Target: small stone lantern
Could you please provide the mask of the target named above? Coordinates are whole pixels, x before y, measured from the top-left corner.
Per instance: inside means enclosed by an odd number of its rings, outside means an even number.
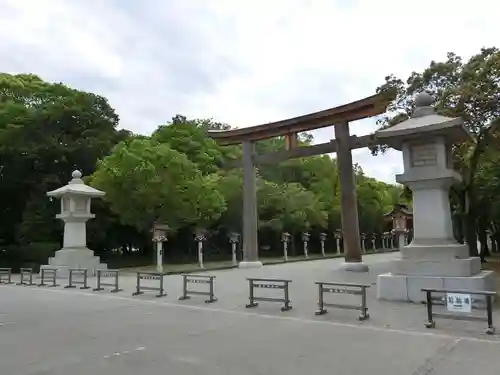
[[[167,225],[161,224],[155,222],[152,230],[153,234],[152,241],[156,244],[156,248],[157,272],[163,273],[163,242],[167,242],[167,232],[169,228]]]
[[[339,256],[340,253],[340,241],[341,241],[343,236],[342,235],[342,230],[338,229],[334,231],[334,237],[336,241],[336,251]]]
[[[95,256],[93,251],[87,248],[86,239],[86,222],[96,216],[91,213],[91,199],[104,197],[105,193],[85,184],[81,178],[83,174],[76,169],[72,174],[72,179],[67,185],[47,193],[47,197],[60,199],[61,212],[55,216],[64,222],[63,248],[55,253],[54,257],[49,258],[49,268],[58,268],[58,276],[62,277],[66,277],[70,268],[76,268],[87,269],[89,275],[95,275],[96,269],[107,269],[107,265],[100,263],[99,257]]]
[[[399,250],[406,246],[406,240],[408,232],[408,220],[412,219],[413,215],[411,210],[405,205],[401,204],[396,204],[390,212],[383,216],[393,221],[392,222],[392,228],[391,233],[395,236],[396,240]]]
[[[304,255],[307,260],[308,257],[308,243],[310,239],[310,234],[307,232],[303,232],[301,237],[303,242]]]
[[[231,243],[232,263],[235,267],[237,264],[237,254],[236,249],[237,251],[237,246],[240,240],[240,234],[235,232],[231,232],[229,235],[229,242]]]
[[[281,241],[283,244],[284,260],[287,261],[288,261],[288,244],[290,243],[291,239],[291,234],[287,232],[283,232],[281,237]]]
[[[320,233],[319,236],[321,247],[321,252],[323,257],[325,257],[325,243],[327,236],[327,234],[325,233]]]
[[[360,233],[360,238],[362,250],[365,254],[366,252],[366,244],[365,244],[367,236],[366,233]]]
[[[197,242],[198,248],[198,260],[199,266],[202,270],[204,268],[203,257],[203,244],[207,239],[207,234],[206,230],[202,228],[198,228],[195,232],[195,241]]]
[[[372,248],[375,253],[376,250],[376,240],[377,236],[374,232],[371,236],[371,240]]]

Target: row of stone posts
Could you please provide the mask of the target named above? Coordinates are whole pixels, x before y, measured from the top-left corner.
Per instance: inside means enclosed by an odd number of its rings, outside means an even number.
[[[368,235],[364,233],[361,234],[360,239],[363,252],[367,251],[366,242],[370,243],[372,251],[377,249],[376,241],[379,237],[381,241],[381,249],[384,250],[401,247],[408,244],[408,231],[401,232],[393,231],[380,234],[372,234]],[[157,255],[157,272],[163,272],[163,242],[167,241],[166,232],[169,228],[164,225],[156,224],[153,231],[154,232],[153,241],[156,245]],[[194,235],[194,239],[197,244],[197,252],[198,264],[201,269],[204,269],[203,252],[204,243],[207,239],[207,232],[203,229],[197,229]],[[231,232],[228,237],[231,246],[232,264],[236,266],[238,264],[237,255],[237,250],[241,235],[239,233]],[[288,262],[288,252],[289,246],[292,240],[292,235],[287,232],[282,232],[281,241],[283,245],[283,259]],[[309,258],[309,243],[312,235],[308,232],[301,232],[301,238],[303,245],[303,254],[306,259]],[[343,239],[341,231],[337,229],[334,233],[336,253],[341,254],[341,242]],[[326,256],[325,249],[325,245],[327,237],[327,233],[319,233],[319,237],[322,256]]]

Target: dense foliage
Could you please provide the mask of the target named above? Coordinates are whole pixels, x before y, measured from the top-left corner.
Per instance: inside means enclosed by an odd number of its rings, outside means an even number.
[[[206,136],[207,129],[226,129],[230,126],[210,119],[191,119],[178,115],[158,128],[151,136],[136,135],[118,128],[119,118],[104,97],[70,88],[62,84],[48,83],[33,75],[0,74],[0,190],[2,206],[0,213],[0,259],[16,260],[20,262],[45,263],[49,255],[61,247],[62,225],[55,217],[60,204],[47,198],[45,193],[67,183],[74,169],[80,169],[90,184],[107,192],[105,199],[92,201],[97,218],[89,222],[89,246],[106,260],[126,259],[141,257],[151,261],[151,225],[156,220],[167,224],[171,229],[166,247],[166,258],[182,260],[195,255],[193,232],[196,227],[208,228],[210,235],[207,258],[219,256],[228,258],[229,246],[226,235],[232,231],[241,232],[242,206],[242,174],[240,169],[224,170],[226,163],[241,156],[240,146],[220,146]],[[259,168],[257,178],[260,245],[271,253],[280,254],[280,231],[290,232],[298,242],[302,231],[310,231],[314,239],[321,231],[329,234],[329,241],[333,241],[333,231],[340,228],[340,192],[336,161],[326,155],[286,161],[278,165],[266,165]],[[403,199],[401,187],[387,184],[366,176],[359,166],[354,166],[358,197],[360,228],[364,233],[379,233],[387,229],[382,215]],[[476,193],[475,210],[489,210],[485,227],[497,229],[498,215],[494,205],[483,206],[485,197],[493,197],[500,189],[497,183],[500,176],[494,151],[485,152],[482,145],[481,157],[471,173],[470,159],[479,145],[468,145],[456,150],[473,178],[465,188]],[[384,87],[398,93],[397,105],[411,105],[410,95],[426,83],[408,83],[413,89],[408,91],[402,83],[391,76]],[[284,138],[260,141],[256,147],[259,152],[271,152],[285,148]],[[477,127],[476,134],[482,135],[491,120],[484,116],[483,125]],[[464,109],[470,101],[487,106],[472,93],[465,99]],[[303,145],[311,144],[312,136],[302,133],[299,141]],[[428,73],[424,72],[419,81],[416,74],[413,82],[429,80]],[[319,241],[312,240],[311,251],[319,251]],[[485,59],[495,55],[497,51],[490,51]],[[493,142],[494,133],[490,134],[487,143]],[[455,55],[449,64],[460,61]],[[478,113],[469,122],[476,124]],[[442,107],[446,108],[447,102],[440,101]],[[495,116],[492,109],[487,115]]]

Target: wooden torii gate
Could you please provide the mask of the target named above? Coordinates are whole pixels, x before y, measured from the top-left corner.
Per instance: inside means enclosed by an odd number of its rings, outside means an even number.
[[[375,138],[374,134],[359,137],[350,135],[349,128],[349,122],[375,116],[385,112],[387,105],[378,94],[351,103],[321,111],[297,117],[256,126],[220,131],[209,131],[208,135],[222,145],[242,144],[243,190],[243,260],[239,266],[245,268],[262,266],[258,256],[258,220],[256,190],[256,180],[255,165],[278,163],[289,159],[336,152],[341,192],[341,220],[343,232],[345,264],[344,269],[354,271],[367,271],[368,267],[362,263],[359,235],[359,227],[355,186],[351,150],[375,145],[379,143]],[[306,147],[297,147],[297,133],[326,127],[334,125],[335,138],[328,142]],[[254,142],[271,138],[284,135],[286,142],[286,150],[259,155],[254,153]]]

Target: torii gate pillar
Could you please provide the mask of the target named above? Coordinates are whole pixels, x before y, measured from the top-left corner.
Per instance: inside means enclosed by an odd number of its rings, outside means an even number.
[[[256,186],[256,174],[254,162],[254,145],[252,141],[243,141],[242,146],[243,156],[242,154],[243,174],[243,260],[239,264],[239,268],[253,268],[262,267],[262,263],[258,258],[258,218],[257,209]]]
[[[339,175],[341,199],[341,220],[343,231],[345,262],[341,267],[347,271],[362,272],[368,272],[368,266],[362,262],[362,258],[359,237],[359,226],[357,205],[356,188],[355,188],[350,138],[348,122],[344,122],[334,125],[335,137],[338,145],[337,152],[337,162]]]

